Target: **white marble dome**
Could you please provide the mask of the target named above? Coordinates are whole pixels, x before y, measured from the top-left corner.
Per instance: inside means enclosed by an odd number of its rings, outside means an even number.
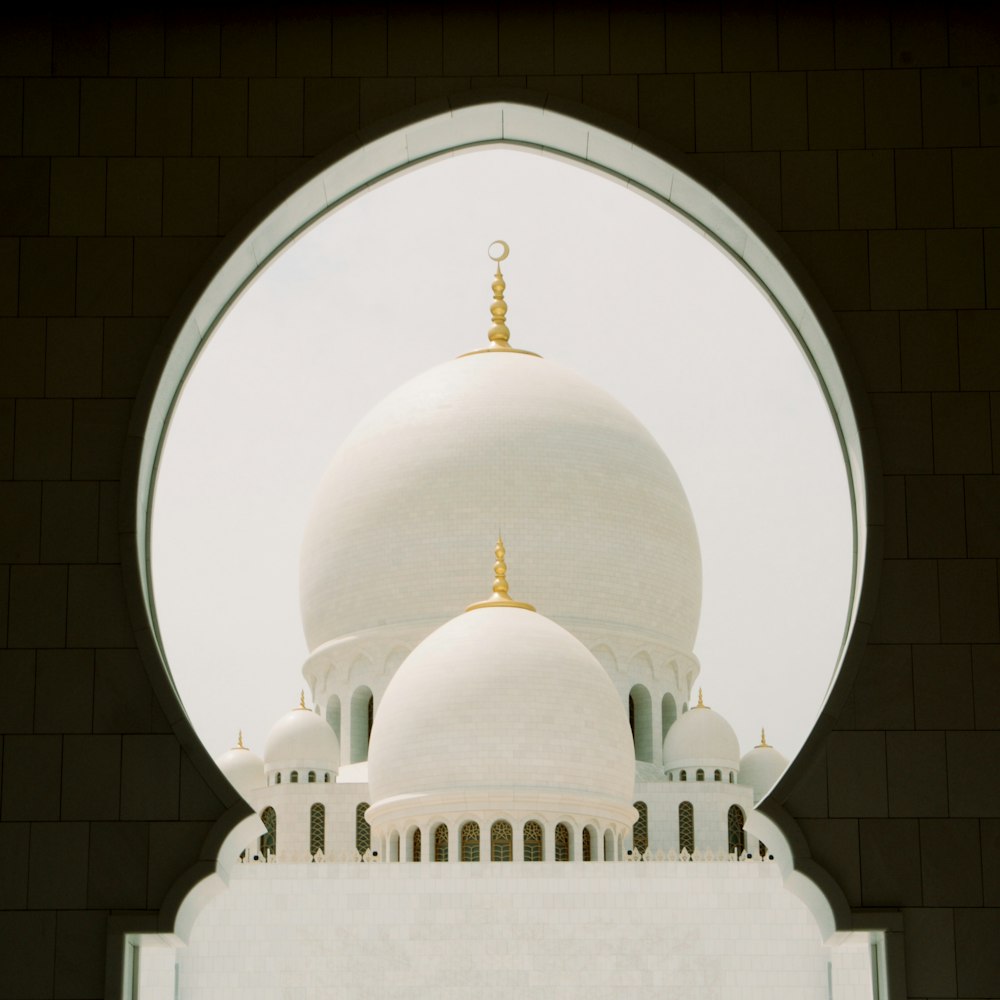
[[[759,801],[770,789],[785,771],[789,761],[777,750],[766,743],[762,731],[762,743],[756,746],[745,754],[740,760],[740,783],[752,786],[755,803]]]
[[[626,408],[578,375],[536,356],[500,351],[461,357],[431,369],[394,391],[363,419],[333,458],[316,497],[301,547],[300,600],[305,633],[311,653],[334,640],[401,623],[432,629],[454,617],[482,585],[482,538],[495,537],[498,526],[518,553],[517,588],[562,626],[628,631],[688,655],[693,647],[700,613],[701,563],[696,529],[682,485],[661,447]]]
[[[369,750],[368,771],[372,805],[368,815],[373,827],[388,814],[394,819],[476,809],[512,815],[522,810],[561,810],[629,824],[633,821],[634,755],[626,712],[609,678],[593,655],[567,631],[539,613],[512,607],[491,607],[462,613],[432,633],[405,659],[385,692],[374,721]]]
[[[239,793],[246,799],[252,791],[265,786],[265,767],[262,759],[243,745],[242,736],[237,746],[232,748],[218,758],[216,762],[222,772]]]
[[[267,772],[292,768],[334,771],[339,767],[339,747],[335,734],[327,722],[304,706],[300,706],[280,718],[272,728],[266,740],[264,758]]]
[[[730,724],[718,713],[703,704],[699,697],[699,704],[680,716],[670,728],[664,740],[663,753],[665,770],[670,771],[681,769],[735,769],[739,767],[740,753],[738,739]],[[689,773],[689,780],[695,776]]]

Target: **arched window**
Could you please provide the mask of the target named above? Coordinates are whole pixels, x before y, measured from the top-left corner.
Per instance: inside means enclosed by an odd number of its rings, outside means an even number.
[[[734,773],[735,772],[731,771],[729,773],[729,783],[732,783],[731,784],[735,782]]]
[[[718,782],[722,780],[722,775],[720,769],[716,769],[714,772],[714,780]]]
[[[649,845],[648,834],[648,811],[646,803],[640,801],[633,803],[639,814],[639,815],[633,827],[633,850],[642,856],[647,850]]]
[[[324,783],[330,783],[331,781],[331,774],[327,771],[324,776]]]
[[[415,828],[413,832],[411,845],[411,860],[414,862],[421,862],[421,832],[419,828]]]
[[[276,851],[276,814],[273,807],[268,806],[261,812],[261,820],[265,827],[265,833],[260,837],[259,846],[260,852],[263,857],[269,854],[273,855]]]
[[[448,844],[449,834],[447,825],[441,824],[436,827],[434,835],[434,853],[433,860],[436,862],[446,862],[449,860],[448,851]]]
[[[299,775],[297,771],[293,770],[290,774],[290,783],[298,783]]]
[[[282,780],[281,772],[277,772],[275,776],[275,784],[281,784]]]
[[[460,858],[461,862],[478,862],[480,858],[480,833],[479,824],[474,821],[469,821],[462,826],[460,839],[461,843]]]
[[[543,860],[543,833],[541,825],[535,821],[529,821],[525,823],[523,831],[524,841],[523,857],[525,862],[539,862]]]
[[[611,829],[606,829],[604,835],[604,859],[606,862],[615,860],[615,841],[614,834]]]
[[[652,707],[650,695],[646,687],[641,684],[637,684],[632,687],[629,696],[629,715],[634,744],[634,750],[636,759],[649,762],[653,761],[652,746]]]
[[[365,818],[365,813],[369,806],[367,802],[361,802],[356,809],[356,849],[359,855],[363,855],[371,848],[371,831],[370,826]]]
[[[555,859],[557,862],[570,860],[570,839],[568,827],[565,824],[561,823],[556,826],[555,833]]]
[[[673,781],[674,779],[674,775],[672,771],[668,773],[668,781]]]
[[[768,854],[768,850],[765,844],[761,841],[758,846],[759,857],[762,859],[766,858]]]
[[[735,852],[741,857],[745,851],[746,844],[744,827],[745,817],[741,807],[732,804],[728,812],[728,840],[730,853]]]
[[[350,762],[355,763],[366,760],[368,756],[369,739],[373,718],[373,696],[371,690],[365,685],[355,690],[351,698],[350,709]],[[343,748],[341,760],[344,761]]]
[[[316,771],[308,771],[307,782],[310,783],[316,783]]]
[[[512,860],[512,828],[509,822],[502,820],[497,820],[491,826],[491,860],[495,862],[508,862]]]
[[[321,851],[325,852],[325,808],[323,804],[316,803],[311,806],[310,813],[310,854],[314,856]]]
[[[695,847],[694,812],[691,802],[684,801],[678,806],[679,828],[679,851],[687,850],[689,854],[693,854]]]
[[[582,861],[587,862],[592,861],[592,841],[590,828],[586,827],[583,831],[582,838]]]
[[[686,770],[681,770],[679,776],[679,780],[683,782],[687,782],[687,774]]]
[[[372,696],[370,696],[368,701],[367,714],[367,736],[370,741],[370,738],[373,726],[374,710],[374,701]]]
[[[703,769],[698,769],[696,773],[696,780],[702,783],[705,779],[705,773]]]
[[[661,701],[661,737],[665,738],[670,728],[677,718],[677,708],[675,698],[669,693],[665,693]]]

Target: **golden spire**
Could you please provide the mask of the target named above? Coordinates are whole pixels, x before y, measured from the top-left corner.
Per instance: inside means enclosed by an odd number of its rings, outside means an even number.
[[[467,607],[466,611],[490,607],[512,607],[532,611],[536,610],[532,605],[510,599],[509,594],[509,586],[506,579],[507,568],[505,558],[505,549],[503,544],[502,537],[498,537],[495,549],[494,579],[491,597],[484,601],[473,603]]]
[[[242,730],[238,730],[238,740],[236,746],[231,749],[248,750],[244,743]]]
[[[702,688],[699,687],[697,708],[710,708],[704,704]]]
[[[304,692],[303,688],[300,692],[300,699],[299,704],[296,708],[296,710],[303,710],[308,711],[305,701]]]
[[[766,748],[770,747],[766,740],[765,731],[764,726],[761,729],[761,741],[756,748]]]
[[[538,357],[536,353],[509,347],[510,331],[506,324],[507,303],[504,298],[506,286],[500,264],[509,255],[510,249],[506,241],[498,240],[489,245],[488,257],[496,263],[496,270],[492,284],[493,300],[490,310],[493,321],[488,334],[490,346],[484,349],[468,352],[460,357],[486,353],[517,353]]]

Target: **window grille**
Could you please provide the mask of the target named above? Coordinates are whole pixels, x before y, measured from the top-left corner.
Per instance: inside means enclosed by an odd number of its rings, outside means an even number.
[[[735,852],[741,857],[745,851],[745,837],[744,826],[745,818],[742,810],[736,805],[731,805],[728,814],[728,834],[729,852]]]
[[[678,809],[679,821],[679,851],[687,850],[689,854],[693,854],[695,847],[694,812],[692,804],[685,801],[680,804]]]
[[[687,782],[687,774],[686,770],[681,770],[679,776],[679,780],[683,782]]]
[[[698,769],[696,773],[696,780],[702,783],[705,779],[705,773],[703,769]]]
[[[411,856],[413,861],[417,862],[421,861],[421,832],[419,828],[416,828],[413,833],[412,840],[412,847]]]
[[[640,801],[633,803],[639,814],[637,821],[633,826],[633,849],[641,855],[647,851],[649,845],[648,834],[648,811],[646,803]]]
[[[310,813],[310,853],[313,857],[322,850],[325,854],[325,806],[320,803],[316,803],[311,806]]]
[[[281,772],[277,772],[275,778],[275,784],[281,784],[282,780]]]
[[[465,862],[478,862],[480,858],[480,832],[478,823],[474,821],[469,821],[462,826],[460,839],[461,843],[460,861]]]
[[[449,860],[448,853],[448,839],[449,837],[447,825],[441,824],[435,829],[434,844],[434,862],[446,862]]]
[[[356,809],[356,849],[359,854],[364,855],[371,847],[371,831],[370,826],[365,819],[365,813],[369,806],[367,802],[361,802]]]
[[[327,771],[324,776],[324,783],[330,783],[331,781],[331,774]]]
[[[276,814],[273,807],[268,806],[261,812],[261,820],[265,827],[265,832],[260,838],[259,847],[262,855],[273,854],[276,852]]]
[[[717,769],[714,772],[714,780],[718,782],[722,780],[721,770]]]
[[[555,833],[555,859],[557,862],[570,860],[570,840],[568,827],[561,823],[556,826]]]
[[[524,826],[524,862],[539,862],[543,860],[543,831],[541,825],[535,821],[528,821]]]
[[[729,775],[729,783],[735,783],[734,772],[730,770]]]
[[[307,781],[309,783],[316,783],[316,773],[317,772],[313,771],[308,772]]]
[[[299,777],[298,772],[293,770],[290,775],[290,783],[298,783]]]
[[[584,828],[582,836],[582,859],[584,862],[588,862],[592,861],[592,851],[591,832],[589,828]]]
[[[765,844],[762,840],[759,844],[758,850],[760,858],[763,859],[767,857],[768,853],[768,849]]]
[[[497,820],[491,826],[491,859],[495,862],[508,862],[512,860],[512,829],[511,824],[503,820]]]

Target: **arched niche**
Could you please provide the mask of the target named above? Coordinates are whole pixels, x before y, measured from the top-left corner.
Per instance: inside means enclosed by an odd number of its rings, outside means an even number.
[[[494,144],[511,144],[561,156],[606,174],[684,218],[745,270],[771,300],[816,373],[836,424],[851,492],[854,534],[854,571],[851,597],[837,667],[811,734],[785,774],[747,822],[747,828],[784,852],[786,885],[809,903],[825,935],[870,928],[854,922],[840,887],[812,861],[801,830],[782,806],[832,726],[857,670],[874,606],[881,541],[880,469],[871,418],[860,378],[832,313],[811,278],[780,238],[738,197],[673,148],[588,108],[531,93],[497,94],[478,92],[422,105],[344,141],[280,184],[221,244],[176,304],[137,398],[126,446],[122,534],[127,596],[144,664],[176,735],[228,811],[217,823],[210,840],[170,891],[155,933],[183,935],[203,899],[226,881],[226,845],[239,842],[238,827],[249,819],[249,808],[222,777],[188,722],[167,665],[152,598],[149,537],[151,497],[162,440],[181,386],[203,343],[256,273],[309,226],[348,199],[397,172],[459,150]],[[121,945],[141,940],[145,929],[120,925]],[[127,964],[121,948],[120,969]]]

